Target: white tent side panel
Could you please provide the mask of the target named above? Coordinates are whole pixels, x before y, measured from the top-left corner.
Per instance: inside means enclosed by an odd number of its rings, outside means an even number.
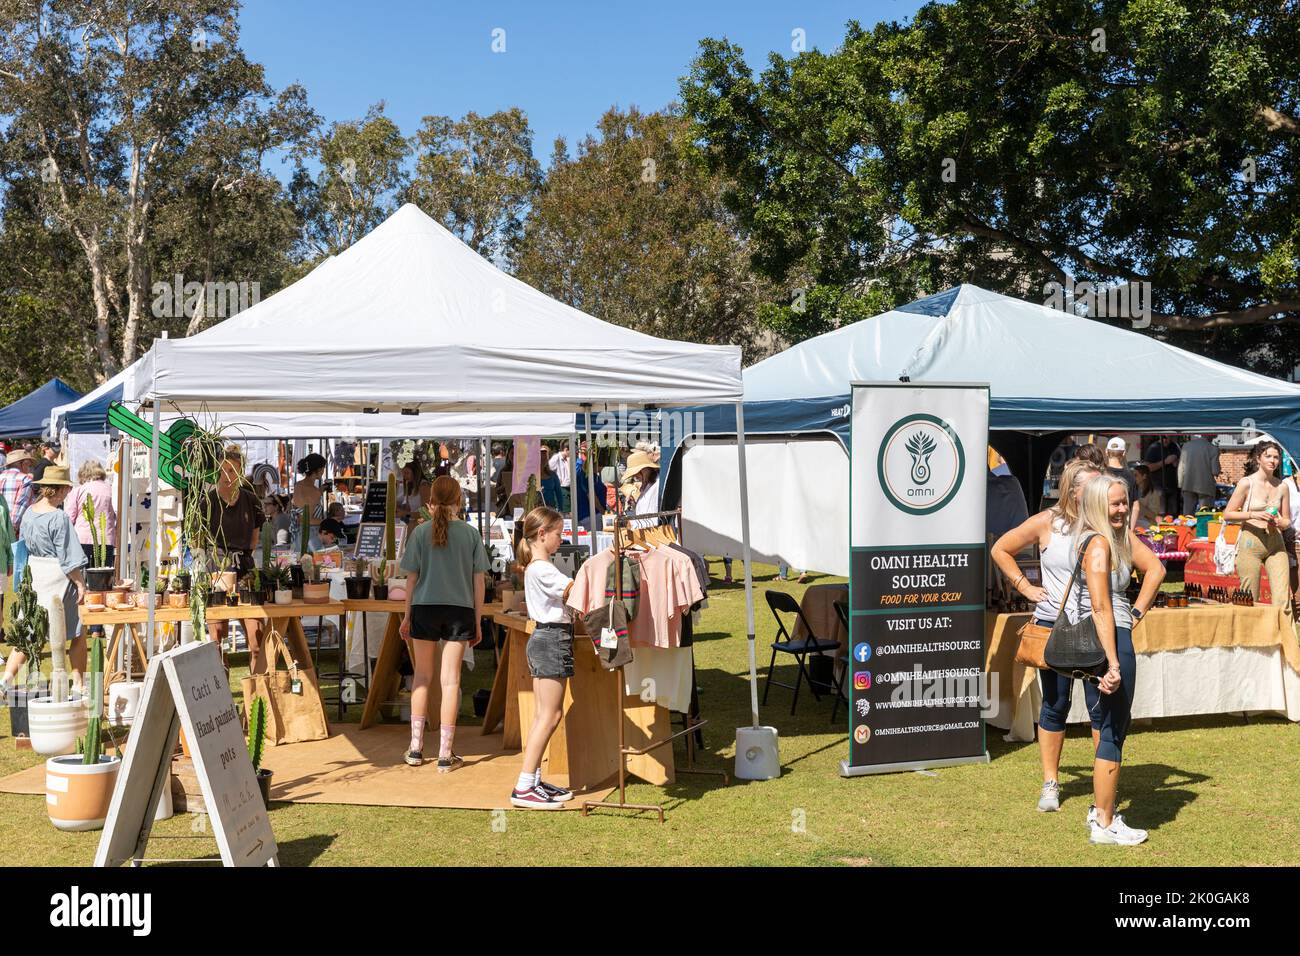
[[[754,560],[775,564],[781,561],[798,570],[810,570],[848,576],[848,540],[849,460],[842,446],[834,437],[812,436],[791,441],[747,438],[747,451],[752,549]],[[741,556],[741,538],[737,454],[734,439],[719,439],[685,449],[682,458],[682,500],[685,543],[700,554]]]

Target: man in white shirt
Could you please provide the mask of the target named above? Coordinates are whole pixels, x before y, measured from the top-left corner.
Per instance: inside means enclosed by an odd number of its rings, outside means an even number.
[[[567,513],[570,509],[569,499],[572,474],[569,445],[565,442],[556,453],[550,457],[548,464],[550,469],[556,476],[563,492],[562,512]]]
[[[1219,450],[1202,435],[1197,434],[1183,445],[1178,464],[1178,484],[1182,491],[1182,513],[1191,515],[1201,508],[1212,507],[1216,492],[1216,480],[1220,470]]]

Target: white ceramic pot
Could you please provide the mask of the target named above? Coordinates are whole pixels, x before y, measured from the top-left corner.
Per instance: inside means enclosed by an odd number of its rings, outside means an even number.
[[[123,727],[130,726],[137,711],[143,686],[143,681],[119,681],[109,686],[107,717],[110,724],[115,727]]]
[[[85,765],[79,755],[51,757],[46,763],[46,790],[48,815],[56,828],[67,831],[81,831],[102,829],[108,811],[121,762],[118,756],[101,755],[98,764]]]
[[[277,590],[274,593],[274,603],[278,605],[286,605],[292,603],[292,590]]]
[[[51,697],[38,698],[29,702],[28,707],[30,737],[33,751],[40,754],[51,755],[67,754],[75,751],[78,738],[85,735],[88,717],[84,701],[79,695],[57,703]]]

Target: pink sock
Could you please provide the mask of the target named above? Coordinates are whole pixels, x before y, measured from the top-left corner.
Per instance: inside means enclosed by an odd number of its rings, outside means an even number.
[[[450,757],[452,752],[452,746],[456,728],[455,724],[440,724],[440,740],[439,759],[445,759]]]
[[[424,730],[427,718],[412,716],[410,720],[411,724],[411,740],[409,749],[414,752],[418,752],[422,751],[423,744]]]

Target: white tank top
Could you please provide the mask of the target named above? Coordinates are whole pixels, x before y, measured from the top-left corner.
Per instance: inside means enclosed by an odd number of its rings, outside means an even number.
[[[1131,579],[1131,567],[1121,566],[1113,570],[1111,576],[1111,601],[1116,627],[1131,628],[1133,622],[1130,603],[1125,595]],[[1067,617],[1072,623],[1091,614],[1092,606],[1089,592],[1085,581],[1080,598],[1080,589],[1077,583],[1074,589],[1075,600],[1067,607]]]
[[[1063,596],[1074,566],[1071,537],[1065,533],[1065,525],[1062,519],[1056,518],[1052,520],[1049,544],[1040,552],[1040,573],[1043,587],[1047,593],[1047,598],[1035,607],[1035,619],[1054,622],[1057,618]],[[1072,608],[1077,604],[1077,586],[1069,599],[1068,606]]]

